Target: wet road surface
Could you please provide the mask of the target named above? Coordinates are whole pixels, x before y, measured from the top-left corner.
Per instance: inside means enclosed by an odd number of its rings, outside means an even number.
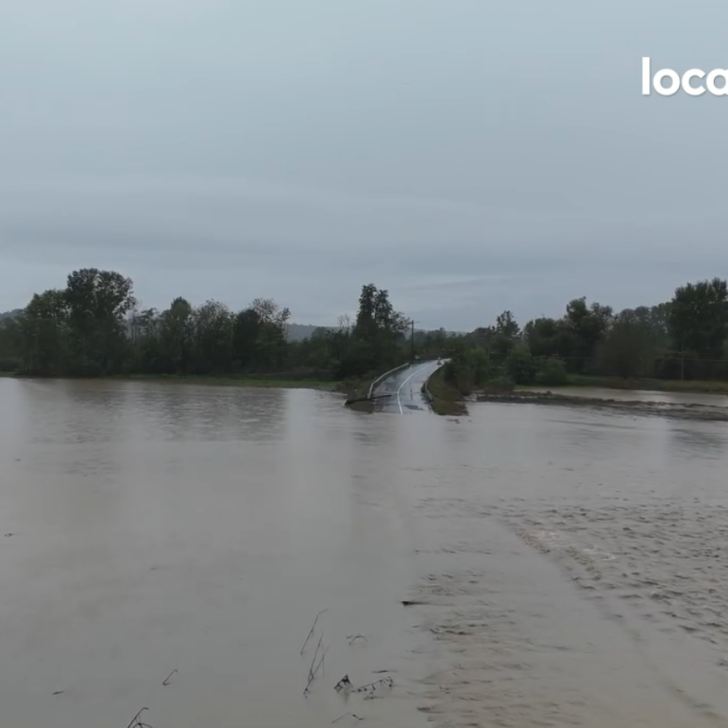
[[[420,390],[425,381],[444,363],[443,359],[439,365],[436,361],[419,363],[396,372],[381,382],[374,390],[374,396],[382,398],[375,401],[375,411],[400,414],[405,414],[415,412],[430,412],[430,406]]]

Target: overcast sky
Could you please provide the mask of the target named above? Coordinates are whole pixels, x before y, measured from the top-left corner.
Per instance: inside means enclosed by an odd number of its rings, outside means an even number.
[[[653,69],[728,68],[726,0],[591,0],[528,0],[494,3],[483,0],[257,0],[25,0],[0,4],[0,311],[25,305],[33,292],[64,285],[67,272],[78,267],[112,268],[130,276],[144,305],[163,307],[180,294],[198,304],[211,297],[238,309],[257,296],[272,297],[292,309],[294,322],[327,324],[356,307],[360,286],[368,281],[388,290],[395,306],[425,326],[464,330],[491,323],[499,311],[511,308],[521,321],[541,314],[560,315],[568,299],[583,295],[618,308],[660,302],[685,280],[728,275],[726,204],[728,156],[728,98],[641,95],[641,56],[653,57]]]

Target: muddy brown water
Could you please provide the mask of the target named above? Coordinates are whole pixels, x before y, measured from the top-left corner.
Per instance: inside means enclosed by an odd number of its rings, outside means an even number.
[[[338,395],[302,390],[253,389],[130,382],[0,381],[0,701],[3,724],[17,728],[124,728],[140,708],[152,727],[305,728],[336,726],[583,726],[599,728],[727,725],[728,635],[728,504],[726,480],[728,437],[725,425],[532,405],[471,405],[471,416],[454,420],[423,413],[411,416],[356,413],[344,407]],[[355,685],[378,680],[388,669],[395,686],[370,698],[336,693],[332,686],[347,672]],[[308,669],[321,632],[326,662],[304,698]],[[304,655],[298,654],[318,611],[327,608]],[[402,599],[425,603],[403,608]]]

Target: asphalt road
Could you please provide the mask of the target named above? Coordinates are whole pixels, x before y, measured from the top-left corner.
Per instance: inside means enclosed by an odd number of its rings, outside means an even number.
[[[379,383],[374,390],[373,395],[382,399],[375,399],[375,411],[402,414],[417,412],[429,412],[431,408],[421,392],[422,384],[444,363],[443,359],[441,364],[431,361],[414,365],[396,372]]]

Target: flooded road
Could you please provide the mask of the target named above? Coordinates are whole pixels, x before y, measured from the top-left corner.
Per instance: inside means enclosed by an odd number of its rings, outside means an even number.
[[[434,372],[442,366],[442,361],[431,361],[423,363],[418,363],[397,371],[385,378],[375,387],[374,394],[376,398],[375,403],[375,411],[384,413],[397,414],[431,412],[429,404],[421,390],[423,386]]]
[[[221,727],[310,728],[362,725],[402,728],[425,726],[586,726],[590,728],[716,726],[726,723],[728,571],[728,499],[725,484],[728,439],[725,426],[534,406],[476,405],[458,422],[432,416],[392,417],[351,412],[337,395],[320,392],[125,382],[0,381],[0,533],[0,692],[4,722],[16,728],[124,728],[141,707],[149,707],[142,719],[155,728]],[[337,693],[332,687],[346,672],[356,686],[391,675],[395,686],[371,698]],[[306,698],[302,696],[319,638],[327,657]],[[304,654],[299,654],[317,612],[326,609]]]

